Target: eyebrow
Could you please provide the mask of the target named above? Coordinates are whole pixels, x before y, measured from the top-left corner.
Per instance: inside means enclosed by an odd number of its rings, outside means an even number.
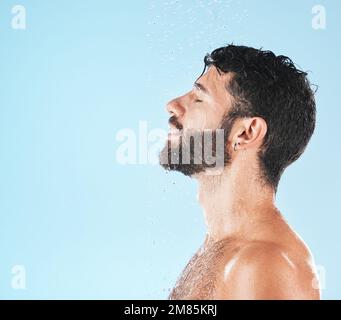
[[[197,82],[194,82],[194,87],[198,89],[199,90],[203,91],[205,94],[209,94],[209,92],[207,88],[201,84]]]

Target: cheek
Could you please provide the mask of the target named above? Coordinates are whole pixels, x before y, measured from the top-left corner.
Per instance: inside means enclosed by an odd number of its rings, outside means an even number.
[[[192,129],[201,130],[205,128],[207,120],[207,112],[204,110],[200,108],[193,108],[187,118],[186,124],[186,128],[188,129]]]
[[[220,125],[221,120],[223,115],[221,111],[217,106],[213,105],[202,105],[199,107],[193,108],[187,116],[188,116],[185,123],[185,127],[189,129],[203,130],[204,129],[217,129]]]

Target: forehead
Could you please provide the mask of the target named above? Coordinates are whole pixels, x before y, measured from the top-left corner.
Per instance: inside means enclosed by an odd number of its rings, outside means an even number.
[[[214,92],[217,93],[222,91],[226,91],[226,87],[228,84],[231,77],[231,73],[224,73],[220,71],[219,72],[215,66],[210,66],[206,72],[200,77],[198,78],[196,82],[198,82],[204,85],[208,88],[210,92]]]
[[[228,92],[227,87],[232,77],[232,73],[227,73],[219,72],[215,66],[210,66],[206,72],[200,77],[195,81],[205,86],[213,97],[216,98],[226,98],[230,100],[231,96]]]

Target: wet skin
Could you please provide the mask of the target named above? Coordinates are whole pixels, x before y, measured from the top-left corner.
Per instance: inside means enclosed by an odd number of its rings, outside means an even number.
[[[268,222],[270,226],[262,226],[258,236],[265,236],[264,240],[233,238],[208,243],[207,237],[205,241],[186,266],[170,294],[169,299],[179,300],[194,299],[319,299],[320,297],[313,260],[307,247],[290,228],[284,221]]]
[[[198,180],[199,190],[198,198],[202,207],[207,228],[207,234],[203,244],[185,267],[169,297],[171,299],[319,299],[320,295],[313,258],[308,248],[285,220],[275,204],[275,190],[260,179],[257,154],[267,130],[267,124],[263,119],[255,117],[239,119],[235,122],[229,135],[226,148],[231,156],[231,162],[217,177],[198,173],[192,177]],[[212,66],[198,81],[191,91],[184,95],[171,101],[167,106],[168,111],[182,126],[184,131],[188,129],[202,130],[219,128],[222,119],[232,106],[233,98],[226,89],[226,83],[233,75],[220,73]],[[177,134],[168,136],[175,143]]]

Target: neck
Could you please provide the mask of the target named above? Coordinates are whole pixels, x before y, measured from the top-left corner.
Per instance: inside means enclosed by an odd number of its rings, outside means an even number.
[[[232,166],[226,167],[222,173],[218,175],[209,175],[201,174],[197,176],[199,184],[199,201],[204,211],[204,216],[207,227],[207,236],[206,241],[210,242],[214,242],[233,237],[240,238],[256,238],[256,234],[262,231],[261,226],[279,216],[278,211],[275,206],[274,202],[275,194],[274,189],[266,185],[256,178],[256,169],[246,165],[245,166],[236,168]]]

